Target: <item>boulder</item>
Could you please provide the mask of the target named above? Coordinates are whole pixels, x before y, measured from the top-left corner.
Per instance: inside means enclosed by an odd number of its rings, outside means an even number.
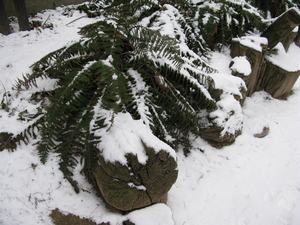
[[[172,185],[175,183],[178,173],[176,160],[169,152],[162,149],[158,151],[151,147],[150,147],[142,141],[142,143],[145,152],[148,158],[146,163],[141,163],[138,158],[138,156],[132,153],[127,153],[125,156],[127,160],[126,164],[117,161],[115,162],[106,161],[101,152],[98,156],[98,164],[93,174],[104,200],[111,206],[122,211],[129,211],[151,205],[155,203],[165,203],[167,199],[167,194]]]

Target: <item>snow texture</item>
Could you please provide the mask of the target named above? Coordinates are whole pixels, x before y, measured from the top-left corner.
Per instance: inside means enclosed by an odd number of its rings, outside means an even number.
[[[241,130],[243,125],[243,115],[241,106],[239,102],[233,96],[236,95],[242,98],[242,94],[239,90],[242,88],[246,88],[244,81],[241,78],[224,73],[219,73],[215,74],[210,75],[213,79],[215,83],[215,88],[223,91],[221,98],[217,103],[218,109],[210,113],[210,117],[214,119],[214,123],[221,127],[225,127],[221,133],[222,136],[226,134],[226,133],[233,134],[237,131]]]
[[[275,48],[277,51],[277,53],[275,54],[271,54],[266,56],[266,59],[272,63],[272,64],[276,65],[284,70],[288,72],[295,72],[300,71],[299,54],[300,56],[300,48],[293,43],[291,45],[288,51],[289,52],[286,52],[282,44],[283,43],[278,43],[275,47]]]
[[[105,160],[113,163],[117,161],[124,165],[127,163],[126,154],[132,154],[137,156],[138,160],[141,164],[146,164],[148,158],[144,149],[143,143],[152,148],[157,152],[164,150],[176,159],[176,155],[174,150],[170,146],[163,142],[153,135],[150,129],[144,124],[142,120],[134,120],[129,113],[117,113],[119,114],[114,114],[112,119],[113,121],[111,125],[106,129],[101,129],[94,135],[101,137],[101,141],[98,147],[102,153]]]
[[[239,57],[234,57],[232,61],[233,63],[231,67],[232,70],[244,75],[245,76],[246,76],[250,75],[252,71],[250,62],[247,60],[246,56],[237,56]]]
[[[299,137],[300,117],[300,82],[298,81],[293,90],[294,94],[285,101],[274,99],[265,92],[258,92],[247,98],[241,112],[243,116],[243,132],[231,146],[225,147],[220,151],[212,147],[200,138],[194,139],[192,151],[188,156],[184,156],[183,151],[178,149],[177,157],[179,176],[169,193],[167,205],[158,204],[123,215],[108,211],[101,199],[96,196],[91,187],[80,173],[81,165],[77,166],[73,172],[81,191],[77,195],[59,169],[59,157],[51,153],[45,165],[40,163],[35,144],[40,140],[33,140],[27,145],[21,144],[14,153],[3,150],[0,154],[0,225],[30,225],[34,224],[53,225],[49,215],[52,209],[58,208],[65,213],[72,213],[81,217],[89,218],[98,223],[109,221],[111,225],[121,225],[123,221],[130,220],[137,225],[174,225],[259,225],[300,225],[300,141]],[[62,16],[62,7],[55,10],[47,10],[42,14],[36,15],[44,21],[48,18],[55,26],[51,29],[15,32],[7,36],[0,35],[0,100],[16,110],[12,115],[0,109],[0,132],[9,131],[16,134],[21,131],[26,121],[17,120],[18,113],[26,109],[33,113],[37,107],[28,102],[30,92],[22,92],[17,96],[12,87],[17,78],[30,71],[29,67],[46,54],[63,46],[68,43],[79,39],[78,28],[98,19],[84,18],[65,25],[82,15],[75,11],[72,17]],[[214,53],[211,64],[221,72],[215,76],[216,85],[226,85],[230,73],[229,64],[231,59],[227,51]],[[271,130],[265,138],[254,138],[253,134],[260,133],[266,125]],[[129,130],[136,132],[137,126],[141,127],[141,137],[148,134],[143,132],[144,126],[137,120]],[[127,114],[116,117],[116,122],[120,124],[120,119],[131,119]],[[51,89],[56,82],[40,80]],[[300,51],[296,46],[291,46],[289,54]],[[294,67],[293,61],[287,61],[285,66],[289,69]],[[232,99],[228,98],[223,104],[230,105]],[[300,53],[292,55],[299,62]],[[231,80],[232,85],[239,85],[238,81]],[[284,52],[278,51],[278,57],[283,57]],[[145,154],[140,158],[145,161]],[[152,141],[151,134],[148,140]]]
[[[246,47],[251,48],[257,51],[262,52],[262,45],[267,45],[268,43],[268,42],[267,38],[263,37],[253,36],[243,36],[245,37],[237,38],[233,38],[233,41],[237,41],[238,42],[242,45]]]

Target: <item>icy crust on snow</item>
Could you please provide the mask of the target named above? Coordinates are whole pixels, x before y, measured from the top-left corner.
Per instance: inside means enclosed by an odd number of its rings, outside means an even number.
[[[275,48],[277,51],[277,53],[275,54],[271,54],[266,56],[266,59],[272,63],[272,64],[276,65],[284,70],[288,72],[293,72],[300,71],[300,65],[299,61],[300,49],[295,43],[292,43],[289,48],[288,52],[285,51],[284,47],[280,41],[275,47]]]
[[[252,71],[250,63],[247,59],[246,56],[237,56],[239,57],[234,57],[232,61],[233,63],[233,65],[231,67],[232,70],[244,75],[245,76],[246,76],[250,75]]]
[[[267,38],[263,37],[253,36],[243,36],[245,37],[237,38],[233,38],[232,40],[236,42],[238,42],[242,45],[246,47],[248,47],[257,51],[262,52],[262,45],[267,45],[268,43],[268,42]]]
[[[233,134],[237,131],[242,129],[243,125],[243,115],[241,106],[239,101],[237,101],[234,97],[235,94],[241,98],[243,97],[240,91],[242,87],[246,89],[244,81],[240,78],[229,74],[223,73],[218,73],[209,75],[214,79],[215,83],[215,88],[223,90],[220,99],[217,103],[218,109],[210,113],[209,117],[213,118],[213,122],[219,126],[224,128],[221,133],[221,137],[227,133]]]
[[[113,115],[113,117],[108,117],[113,121],[108,128],[95,131],[95,135],[101,137],[101,141],[98,145],[98,147],[105,160],[113,163],[117,161],[124,165],[128,164],[127,163],[126,154],[132,154],[137,156],[139,163],[146,164],[148,157],[144,149],[143,143],[152,148],[157,152],[163,150],[169,153],[170,156],[176,159],[176,154],[174,150],[167,144],[159,139],[151,132],[150,128],[145,125],[142,120],[134,120],[129,113],[118,113]]]

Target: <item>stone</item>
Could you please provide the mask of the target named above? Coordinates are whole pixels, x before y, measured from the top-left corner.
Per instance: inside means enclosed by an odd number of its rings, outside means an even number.
[[[98,156],[99,165],[94,170],[93,174],[103,198],[108,204],[116,209],[123,211],[130,211],[157,203],[165,203],[167,199],[167,194],[169,190],[176,181],[178,173],[176,160],[165,150],[156,151],[152,148],[143,143],[144,149],[148,157],[147,163],[143,164],[140,163],[136,155],[129,153],[125,154],[128,164],[124,165],[117,161],[113,163],[105,160],[101,153]]]

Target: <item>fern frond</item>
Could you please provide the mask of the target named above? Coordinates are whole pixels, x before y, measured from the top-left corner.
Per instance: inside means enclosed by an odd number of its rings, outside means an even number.
[[[132,45],[134,50],[133,52],[134,56],[140,59],[147,59],[156,62],[163,58],[169,59],[178,70],[183,62],[180,56],[180,51],[177,40],[164,35],[162,35],[155,31],[151,29],[141,26],[135,26],[130,29],[128,36],[131,40]]]

